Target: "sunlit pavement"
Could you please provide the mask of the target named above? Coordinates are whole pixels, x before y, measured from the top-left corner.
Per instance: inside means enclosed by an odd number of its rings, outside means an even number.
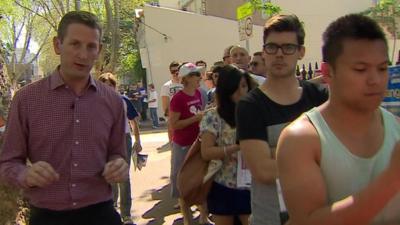
[[[143,148],[142,153],[148,155],[147,165],[140,171],[135,171],[132,165],[131,168],[131,183],[133,199],[132,208],[132,215],[135,223],[139,225],[149,224],[154,225],[163,224],[172,225],[170,224],[178,225],[182,224],[181,215],[178,209],[174,209],[173,206],[178,202],[170,197],[169,177],[170,169],[170,150],[157,150],[157,147],[161,146],[168,141],[167,133],[164,131],[160,133],[148,133],[151,132],[158,132],[156,131],[143,132],[141,139]]]

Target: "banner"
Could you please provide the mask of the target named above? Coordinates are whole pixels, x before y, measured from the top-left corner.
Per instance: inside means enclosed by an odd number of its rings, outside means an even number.
[[[400,116],[400,67],[399,65],[397,66],[393,66],[389,67],[389,75],[388,88],[384,99],[381,105],[396,116]]]

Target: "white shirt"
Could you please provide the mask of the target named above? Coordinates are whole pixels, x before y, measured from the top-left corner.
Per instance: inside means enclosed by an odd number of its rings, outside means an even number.
[[[264,82],[266,78],[258,75],[252,74],[249,75],[260,85],[262,85]]]
[[[149,102],[148,104],[149,108],[157,108],[158,106],[158,101],[157,92],[155,90],[151,91],[150,89],[149,94]],[[152,100],[155,100],[153,103]]]
[[[174,95],[179,91],[183,89],[183,85],[180,83],[176,83],[169,80],[162,86],[160,94],[161,98],[163,96],[167,96],[171,100]]]

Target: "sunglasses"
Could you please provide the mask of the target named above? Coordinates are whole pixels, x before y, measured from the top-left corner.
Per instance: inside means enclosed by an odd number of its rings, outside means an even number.
[[[250,62],[250,66],[252,66],[256,67],[260,64],[257,62]]]
[[[217,73],[213,73],[212,75],[213,79],[218,79],[219,74]]]

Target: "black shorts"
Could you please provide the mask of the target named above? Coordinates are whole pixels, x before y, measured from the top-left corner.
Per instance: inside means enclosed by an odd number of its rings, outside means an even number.
[[[208,209],[210,213],[217,215],[247,215],[251,214],[250,192],[249,190],[237,189],[229,188],[220,184],[213,182],[212,187],[209,194],[207,199]]]

